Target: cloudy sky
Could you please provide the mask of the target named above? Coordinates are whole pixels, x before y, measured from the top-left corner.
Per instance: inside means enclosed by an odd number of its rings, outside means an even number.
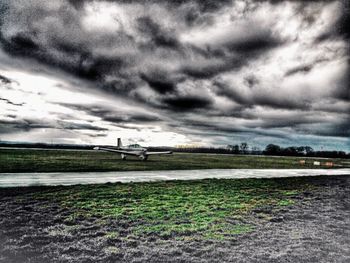
[[[332,149],[350,151],[350,96],[349,1],[217,0],[143,0],[98,1],[88,0],[0,0],[0,140],[71,143],[116,144],[116,137],[122,137],[126,143],[139,142],[144,145],[227,145],[246,141],[249,145],[264,148],[269,142],[284,145],[310,145],[316,149]]]

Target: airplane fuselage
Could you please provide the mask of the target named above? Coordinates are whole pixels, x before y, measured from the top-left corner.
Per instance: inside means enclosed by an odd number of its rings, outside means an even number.
[[[157,152],[148,152],[147,149],[142,147],[138,144],[133,144],[126,147],[122,147],[121,140],[122,139],[118,138],[118,147],[116,148],[102,147],[94,147],[94,150],[100,150],[110,152],[118,153],[120,154],[122,159],[125,160],[127,155],[131,155],[136,156],[141,160],[147,160],[149,155],[154,155],[169,154],[173,153],[171,151]]]
[[[142,153],[148,150],[145,148],[138,148],[122,147],[118,147],[117,149],[130,152],[135,152]]]

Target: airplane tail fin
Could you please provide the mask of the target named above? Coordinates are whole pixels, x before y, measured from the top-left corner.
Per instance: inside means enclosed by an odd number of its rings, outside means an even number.
[[[117,146],[118,148],[122,147],[122,145],[121,138],[118,138],[117,141]]]

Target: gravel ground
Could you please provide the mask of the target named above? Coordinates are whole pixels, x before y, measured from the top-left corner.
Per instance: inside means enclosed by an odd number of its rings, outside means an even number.
[[[34,200],[27,193],[40,191],[41,188],[32,188],[0,189],[0,262],[185,262],[345,262],[350,262],[350,176],[321,176],[307,179],[315,186],[314,190],[309,190],[293,197],[296,204],[278,210],[270,207],[263,207],[253,210],[245,220],[249,223],[255,225],[255,230],[249,233],[237,235],[233,240],[200,240],[190,237],[184,240],[178,240],[174,237],[160,238],[152,234],[143,237],[133,236],[130,232],[131,225],[121,221],[112,220],[101,223],[100,218],[78,219],[79,228],[74,224],[70,224],[62,219],[71,212],[60,206],[54,201]],[[105,236],[116,228],[121,234],[117,236]]]

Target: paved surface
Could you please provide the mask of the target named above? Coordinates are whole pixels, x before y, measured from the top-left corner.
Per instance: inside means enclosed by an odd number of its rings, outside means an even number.
[[[0,173],[0,187],[38,186],[43,185],[63,185],[86,184],[92,184],[112,182],[142,182],[168,180],[195,180],[213,178],[271,178],[294,177],[308,176],[327,175],[350,175],[350,169],[208,169],[206,170],[185,170],[151,171],[139,171],[117,172],[105,172],[59,173]]]

